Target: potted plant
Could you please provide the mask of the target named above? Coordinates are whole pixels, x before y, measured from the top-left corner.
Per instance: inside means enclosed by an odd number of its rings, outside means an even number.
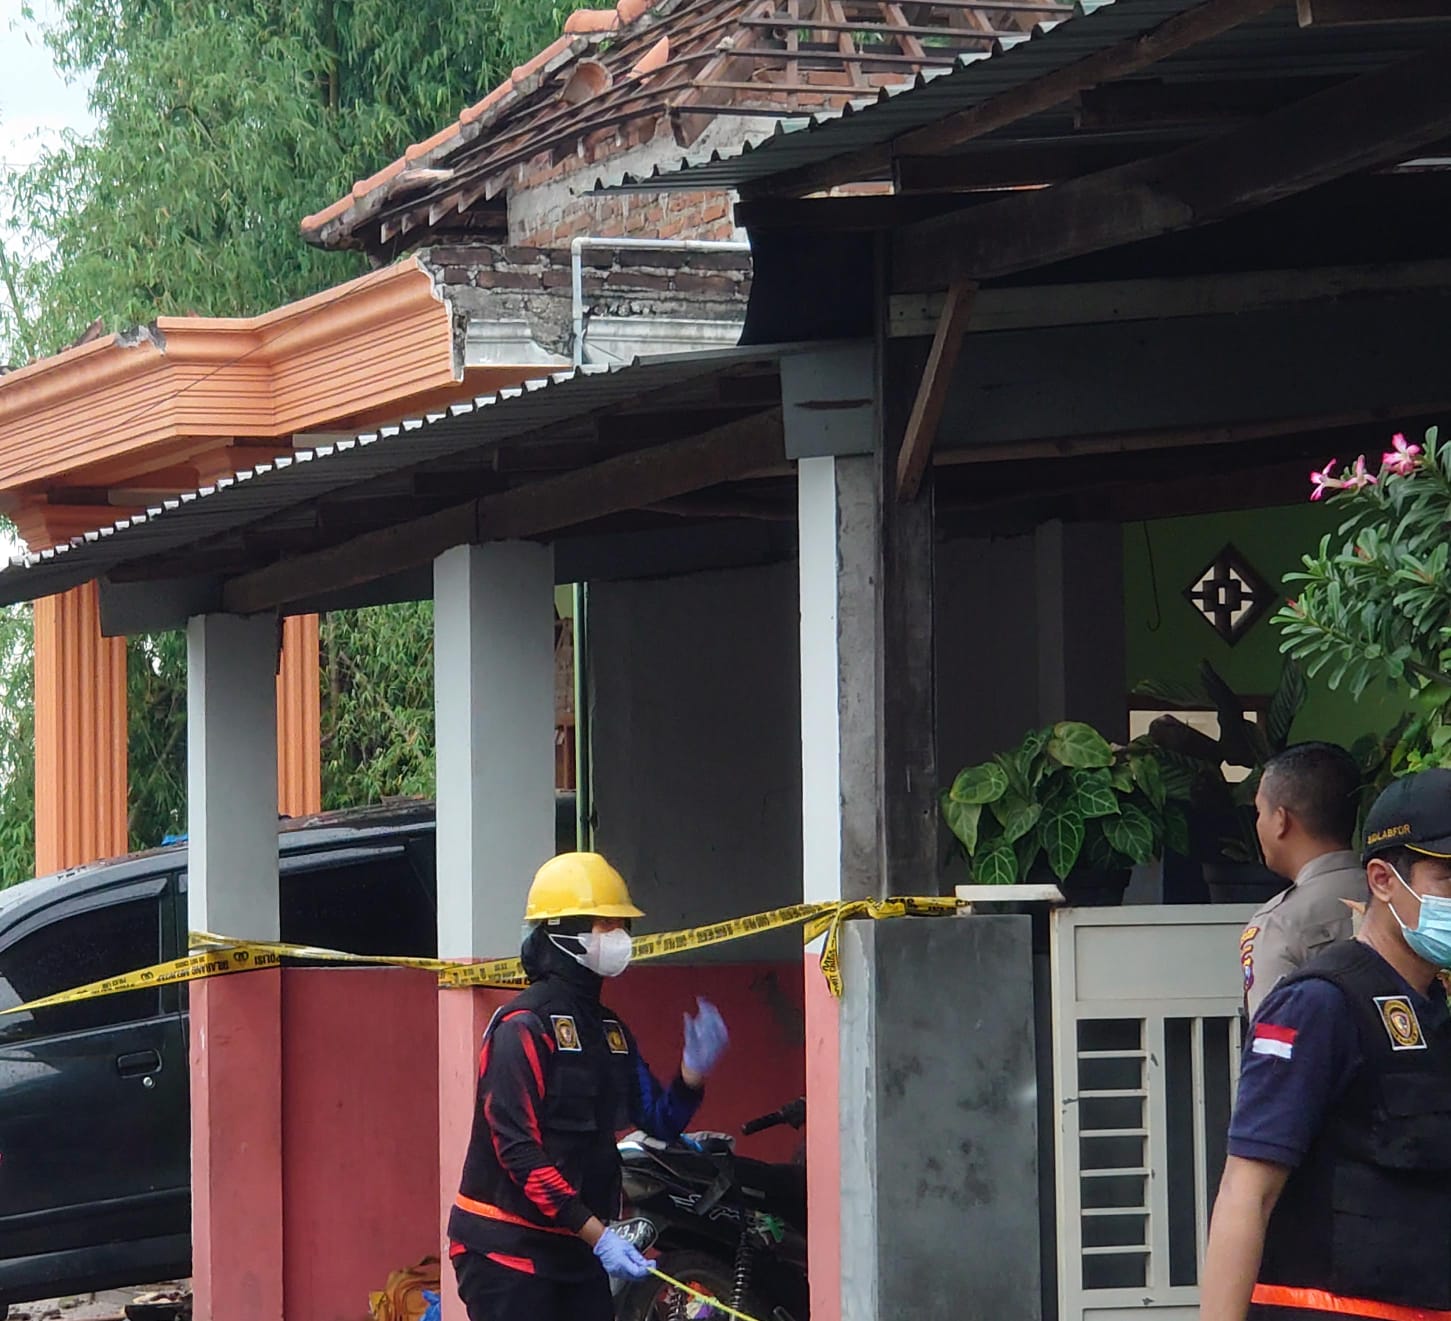
[[[1246,717],[1247,705],[1207,660],[1201,663],[1197,684],[1141,683],[1134,690],[1171,706],[1215,710],[1220,727],[1217,739],[1170,715],[1159,716],[1150,726],[1148,738],[1159,748],[1172,777],[1182,783],[1189,801],[1191,848],[1213,902],[1262,902],[1285,888],[1287,880],[1264,868],[1256,832],[1254,799],[1265,763],[1289,745],[1291,728],[1306,699],[1305,674],[1296,662],[1286,661],[1261,723]],[[1226,778],[1224,766],[1242,767],[1249,773],[1234,784]]]
[[[1068,721],[1029,734],[1016,749],[961,771],[941,798],[941,810],[977,884],[999,886],[1055,878],[1069,903],[1106,905],[1121,902],[1133,866],[1154,858],[1165,847],[1187,849],[1187,819],[1163,772],[1157,750],[1144,740],[1116,747],[1086,723]]]

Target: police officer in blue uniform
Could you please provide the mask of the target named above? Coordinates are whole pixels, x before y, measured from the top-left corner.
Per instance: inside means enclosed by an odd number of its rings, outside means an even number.
[[[1364,854],[1370,899],[1359,937],[1332,946],[1285,979],[1264,999],[1245,1044],[1239,1090],[1202,1278],[1201,1321],[1327,1317],[1388,1321],[1451,1321],[1451,1018],[1438,972],[1451,965],[1451,770],[1431,770],[1401,779],[1385,790],[1367,816]]]

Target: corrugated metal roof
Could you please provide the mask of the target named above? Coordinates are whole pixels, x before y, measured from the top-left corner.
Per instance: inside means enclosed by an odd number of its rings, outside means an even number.
[[[585,365],[433,413],[270,462],[173,499],[57,547],[14,557],[0,575],[0,606],[66,591],[133,560],[180,552],[322,496],[461,453],[494,447],[527,435],[576,422],[601,411],[657,392],[683,388],[756,365],[772,364],[805,346],[761,346],[649,359],[622,365]]]
[[[1197,6],[1203,0],[1078,0],[1072,18],[1040,24],[1022,38],[1000,41],[989,54],[962,54],[953,69],[919,74],[912,81],[883,91],[875,99],[780,122],[773,133],[732,155],[695,159],[685,154],[674,169],[658,169],[648,177],[602,177],[596,186],[607,191],[735,189],[885,143],[1041,78],[1125,40],[1132,39]],[[1364,27],[1299,27],[1294,4],[1282,4],[1257,19],[1156,63],[1144,76],[1180,81],[1230,77],[1248,79],[1292,72],[1295,76],[1352,75],[1380,67],[1392,59],[1422,52],[1443,27],[1412,22]],[[1093,130],[1074,130],[1065,106],[1020,121],[983,141],[1014,140],[1072,132],[1075,141],[1091,141]]]

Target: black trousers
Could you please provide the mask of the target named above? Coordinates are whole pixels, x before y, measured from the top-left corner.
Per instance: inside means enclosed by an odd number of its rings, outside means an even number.
[[[563,1281],[550,1279],[501,1266],[484,1255],[470,1251],[453,1258],[459,1294],[467,1309],[470,1321],[612,1321],[614,1309],[607,1276],[602,1269],[586,1279]]]

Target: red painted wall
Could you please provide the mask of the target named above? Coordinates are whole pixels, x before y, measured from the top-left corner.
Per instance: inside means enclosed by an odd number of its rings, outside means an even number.
[[[316,1321],[360,1321],[368,1316],[368,1292],[381,1288],[390,1272],[438,1252],[439,1163],[438,1068],[438,989],[433,974],[401,969],[285,969],[282,988],[284,1316]]]
[[[661,1082],[669,1082],[679,1067],[684,1012],[695,1010],[695,996],[708,996],[719,1008],[731,1032],[731,1048],[708,1084],[706,1099],[691,1127],[735,1134],[741,1152],[763,1160],[790,1161],[802,1143],[803,1135],[784,1127],[742,1140],[738,1131],[743,1122],[801,1096],[805,1089],[803,967],[796,963],[674,965],[643,965],[629,969],[618,981],[606,987],[605,1001],[627,1022],[637,1038],[642,1053]]]

